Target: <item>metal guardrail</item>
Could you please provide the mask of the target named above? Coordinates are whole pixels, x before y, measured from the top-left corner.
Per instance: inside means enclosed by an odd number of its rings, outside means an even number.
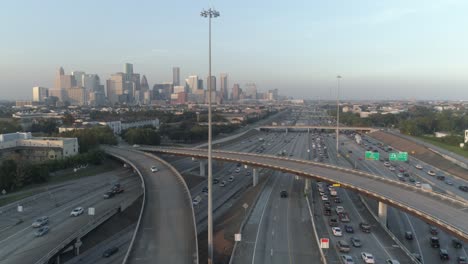
[[[467,208],[468,203],[442,194],[424,190],[405,184],[399,182],[395,180],[387,179],[383,177],[352,169],[343,168],[336,166],[309,161],[279,157],[271,155],[244,153],[229,151],[224,151],[214,150],[213,153],[224,154],[222,153],[249,156],[257,156],[261,158],[271,158],[276,160],[280,160],[296,162],[304,164],[308,164],[364,176],[376,180],[399,186],[408,189],[430,196],[436,197],[443,201],[449,201],[462,207],[461,209]],[[421,213],[418,209],[411,206],[409,204],[397,201],[390,197],[368,191],[368,190],[351,184],[333,180],[334,182],[342,185],[347,188],[355,190],[397,207],[420,217],[428,220],[462,238],[466,238],[466,233],[462,230],[439,218],[425,213]],[[266,167],[278,170],[290,172],[298,175],[309,176],[328,182],[331,180],[330,179],[319,175],[307,172],[264,163],[255,162],[250,160],[224,157],[221,159],[234,162],[240,162],[261,167]],[[206,158],[205,150],[198,150],[186,148],[178,148],[174,150],[170,148],[146,148],[150,151],[155,151],[168,154],[177,155],[195,156],[199,158]],[[201,153],[200,154],[188,153],[186,152],[195,152],[193,151]]]
[[[37,264],[43,264],[47,263],[50,259],[51,258],[59,252],[67,245],[77,238],[82,237],[110,218],[112,216],[118,212],[120,207],[116,207],[108,211],[104,214],[98,218],[90,222],[84,226],[84,227],[70,235],[69,237],[64,240],[57,246],[51,250],[44,256],[34,263]]]

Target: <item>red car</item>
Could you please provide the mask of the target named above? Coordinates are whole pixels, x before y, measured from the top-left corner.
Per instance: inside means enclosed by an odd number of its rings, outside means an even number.
[[[399,168],[399,172],[403,173],[404,171],[405,173],[405,169],[401,167]]]

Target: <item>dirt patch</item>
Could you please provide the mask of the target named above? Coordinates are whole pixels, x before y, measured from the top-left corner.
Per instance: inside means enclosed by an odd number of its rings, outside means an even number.
[[[234,234],[238,232],[241,224],[245,216],[245,210],[242,206],[245,202],[251,206],[256,198],[258,193],[262,188],[268,177],[264,177],[255,188],[249,188],[233,205],[229,210],[217,220],[215,222],[213,238],[214,258],[214,264],[225,264],[229,263],[234,244]],[[207,232],[203,232],[198,236],[199,258],[199,263],[207,263]]]
[[[426,147],[404,138],[399,137],[395,135],[389,134],[381,131],[377,131],[369,134],[368,135],[376,139],[394,147],[399,150],[408,152],[408,153],[416,158],[451,174],[459,177],[463,179],[468,180],[468,170],[465,169],[447,160],[438,154],[433,152]]]

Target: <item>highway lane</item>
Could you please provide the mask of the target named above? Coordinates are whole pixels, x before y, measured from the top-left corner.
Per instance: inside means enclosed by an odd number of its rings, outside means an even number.
[[[36,238],[34,236],[35,229],[31,227],[31,220],[20,225],[18,231],[15,227],[15,232],[11,234],[11,229],[8,230],[8,236],[2,236],[0,243],[0,263],[33,263],[46,254],[71,235],[87,224],[105,214],[108,210],[118,207],[123,203],[137,199],[141,194],[141,190],[135,176],[135,181],[128,181],[125,186],[126,191],[110,199],[103,199],[102,195],[108,188],[107,186],[96,191],[82,195],[81,197],[70,202],[53,210],[48,210],[50,232],[42,237]],[[77,206],[81,206],[85,208],[94,207],[96,211],[96,216],[90,216],[85,213],[77,217],[70,217],[71,210]]]
[[[349,233],[345,232],[344,224],[340,222],[339,226],[343,231],[343,237],[336,237],[332,234],[330,226],[327,230],[329,235],[334,246],[340,240],[345,240],[351,245],[351,237],[356,237],[362,240],[362,248],[356,248],[351,246],[351,251],[347,254],[352,256],[355,261],[360,260],[360,252],[368,252],[374,255],[377,263],[382,263],[388,259],[396,259],[403,263],[410,263],[411,261],[401,249],[393,247],[394,243],[391,239],[373,218],[365,207],[361,202],[359,197],[356,193],[340,188],[336,188],[338,195],[343,201],[340,203],[335,203],[331,198],[332,208],[332,216],[323,216],[326,226],[331,217],[338,219],[338,215],[335,211],[336,206],[343,206],[345,210],[349,215],[350,220],[347,224],[353,227],[355,233]],[[331,137],[323,136],[323,142],[327,147],[329,154],[329,163],[343,166],[350,166],[343,159],[337,158],[335,144]],[[361,222],[372,224],[372,229],[371,233],[364,233],[358,228]],[[319,196],[313,197],[323,203]],[[340,255],[345,254],[337,252]]]
[[[181,178],[177,177],[171,169],[167,165],[142,152],[114,147],[106,147],[105,151],[112,154],[122,156],[126,158],[135,165],[142,174],[146,185],[146,204],[143,213],[140,226],[135,239],[135,242],[129,256],[129,263],[192,263],[198,259],[197,242],[193,210],[188,192],[185,188]],[[157,166],[160,170],[154,174],[149,168],[153,165]]]
[[[252,213],[249,217],[243,233],[243,242],[239,243],[233,259],[233,263],[304,263],[311,262],[319,258],[319,253],[310,222],[310,216],[305,199],[303,195],[304,183],[303,179],[285,175],[276,172],[269,179]],[[303,141],[303,137],[296,135],[287,136],[293,141],[285,147],[288,153],[298,156],[304,155],[305,151]],[[281,198],[279,194],[284,190],[288,191],[290,197],[286,198]],[[274,138],[279,138],[276,142],[284,142],[284,138],[278,137],[276,133]]]
[[[440,263],[439,259],[438,250],[430,247],[429,242],[430,237],[432,236],[429,231],[429,225],[423,221],[389,206],[388,224],[389,228],[404,245],[412,252],[420,253],[423,257],[424,263]],[[396,172],[392,172],[379,161],[359,161],[359,165],[362,169],[391,178],[397,179]],[[442,247],[448,250],[449,254],[454,260],[456,256],[467,256],[465,248],[458,249],[452,248],[452,241],[453,237],[440,230],[438,236]],[[344,148],[353,151],[351,158],[362,157],[364,156],[364,149],[356,145],[353,141],[348,138],[342,137],[342,142],[345,142]],[[405,238],[405,231],[411,231],[416,237],[411,241]],[[389,158],[385,152],[381,151],[381,155],[385,158]]]
[[[452,195],[457,195],[465,199],[468,199],[468,193],[462,191],[458,189],[458,186],[463,185],[468,185],[467,181],[458,177],[452,175],[446,172],[439,170],[438,168],[424,162],[418,160],[410,156],[408,163],[400,162],[397,164],[403,167],[412,174],[417,177],[420,178],[441,190],[443,190]],[[375,148],[377,143],[384,143],[370,137],[367,136],[363,137],[371,142],[363,142],[366,144]],[[445,177],[445,180],[439,180],[434,177],[427,174],[428,170],[433,170],[437,175],[441,175]],[[388,159],[388,153],[383,151],[379,149],[382,156],[386,159]],[[422,170],[417,169],[414,167],[418,164],[423,166]],[[451,181],[452,185],[447,184],[447,181]],[[392,152],[398,151],[397,149]]]

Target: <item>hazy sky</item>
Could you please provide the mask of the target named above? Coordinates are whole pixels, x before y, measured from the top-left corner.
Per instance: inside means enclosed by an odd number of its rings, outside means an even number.
[[[31,87],[37,85],[51,87],[58,67],[63,66],[67,74],[73,70],[82,70],[88,73],[98,73],[104,83],[111,73],[123,70],[123,62],[133,62],[135,71],[146,75],[150,84],[172,80],[171,66],[181,66],[181,79],[193,73],[207,78],[207,20],[199,16],[201,9],[214,6],[222,15],[213,21],[213,72],[217,75],[222,72],[230,73],[230,88],[235,81],[243,85],[247,82],[256,82],[260,91],[279,87],[281,94],[315,99],[330,98],[336,94],[336,74],[342,75],[342,97],[350,99],[468,99],[468,0],[377,0],[320,0],[289,1],[267,0],[203,1],[185,0],[150,0],[146,1],[94,0],[67,1],[61,0],[16,0],[3,2],[0,11],[0,99],[31,99]]]

